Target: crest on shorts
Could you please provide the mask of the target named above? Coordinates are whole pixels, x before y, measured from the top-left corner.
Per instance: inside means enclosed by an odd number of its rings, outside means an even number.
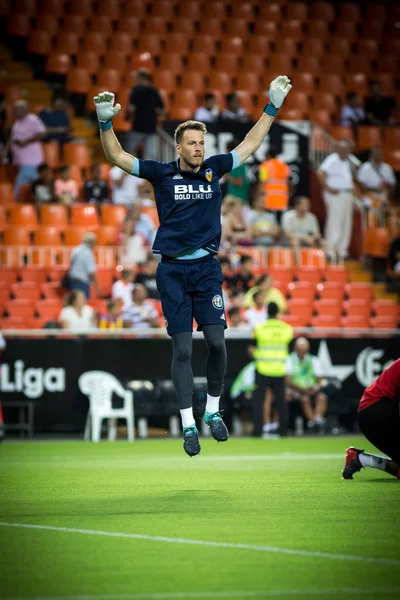
[[[221,310],[223,309],[223,300],[221,296],[222,295],[217,294],[213,296],[212,303],[214,307],[215,308]]]
[[[207,169],[205,173],[205,174],[207,181],[211,182],[213,174],[212,175],[212,171],[211,169]]]

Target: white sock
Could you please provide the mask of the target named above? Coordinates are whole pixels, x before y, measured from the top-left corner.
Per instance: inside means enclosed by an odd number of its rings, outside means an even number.
[[[361,464],[365,467],[369,467],[379,469],[385,471],[386,469],[387,459],[383,457],[378,456],[363,452],[359,454],[359,459]]]
[[[207,401],[205,411],[209,413],[215,413],[219,411],[219,406],[220,396],[216,397],[207,394]]]
[[[263,432],[266,433],[267,433],[271,432],[274,428],[274,424],[264,424],[263,428]]]
[[[195,422],[193,414],[193,409],[191,406],[190,408],[182,409],[180,411],[183,429],[184,428],[192,426],[195,426]]]

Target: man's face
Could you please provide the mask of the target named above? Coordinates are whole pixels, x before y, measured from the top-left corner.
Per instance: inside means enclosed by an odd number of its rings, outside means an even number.
[[[308,344],[304,343],[306,342],[301,342],[296,345],[296,351],[300,359],[301,358],[302,359],[307,354],[308,350]]]
[[[205,102],[205,106],[208,110],[212,110],[215,104],[215,98],[213,97],[209,97],[211,98],[207,98],[207,100]]]
[[[302,198],[298,205],[297,206],[297,212],[301,214],[304,214],[309,211],[310,205],[309,200],[306,198]]]
[[[239,312],[235,312],[230,316],[231,326],[237,326],[239,325],[241,321],[241,317]]]
[[[252,265],[252,260],[247,260],[241,264],[241,270],[245,273],[251,273]]]
[[[371,152],[371,158],[375,163],[379,163],[382,162],[383,158],[383,152],[382,148],[378,147],[374,147]]]
[[[371,83],[370,90],[371,96],[376,97],[381,95],[380,88],[379,84],[375,83],[373,83],[372,85]]]
[[[340,142],[337,147],[337,151],[339,155],[339,157],[343,160],[347,159],[350,153],[350,145],[346,142]]]
[[[254,208],[257,210],[263,210],[265,207],[265,196],[264,192],[258,192],[255,197],[254,204]]]
[[[236,95],[232,97],[229,103],[229,109],[234,112],[236,112],[240,107],[240,102],[238,96],[237,97]]]
[[[19,101],[15,103],[14,108],[14,115],[16,120],[18,120],[24,118],[28,113],[28,107],[27,103],[22,101]]]
[[[181,157],[190,168],[194,169],[200,166],[204,160],[205,148],[204,135],[202,131],[190,129],[184,131],[181,143],[176,145],[177,154]]]

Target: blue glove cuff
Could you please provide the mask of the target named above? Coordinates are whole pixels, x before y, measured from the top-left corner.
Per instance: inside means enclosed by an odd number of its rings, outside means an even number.
[[[112,120],[109,120],[105,122],[100,122],[99,120],[99,126],[100,130],[105,131],[106,131],[112,128]]]
[[[270,101],[265,107],[263,112],[269,116],[273,118],[275,117],[278,111],[278,108],[273,105]]]

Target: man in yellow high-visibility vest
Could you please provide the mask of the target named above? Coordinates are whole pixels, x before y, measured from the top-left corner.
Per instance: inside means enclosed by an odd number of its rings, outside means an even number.
[[[279,417],[279,424],[278,435],[285,436],[287,432],[287,408],[284,389],[285,375],[285,365],[288,354],[288,347],[293,337],[293,327],[277,318],[278,312],[278,305],[272,301],[268,306],[268,319],[254,328],[253,337],[256,344],[254,355],[256,366],[255,389],[253,396],[253,423],[254,427],[253,436],[262,436],[264,420],[263,415],[264,402],[268,388],[272,390]]]

